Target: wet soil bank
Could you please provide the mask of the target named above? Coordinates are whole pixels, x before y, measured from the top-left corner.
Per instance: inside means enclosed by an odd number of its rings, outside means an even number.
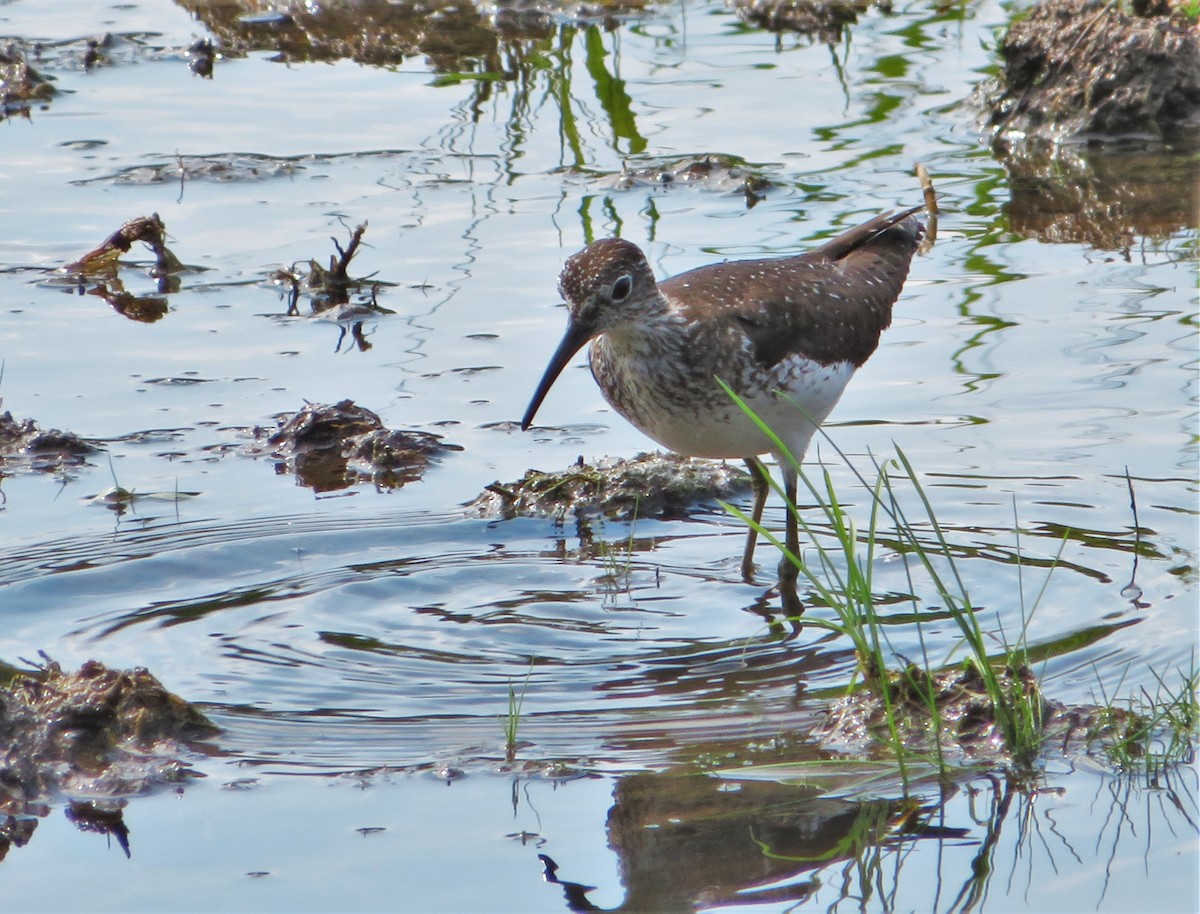
[[[1194,142],[1200,138],[1200,25],[1163,0],[1135,0],[1129,13],[1116,3],[1093,0],[1045,0],[1012,25],[1000,46],[1003,69],[997,79],[983,86],[993,143],[1002,152],[1027,141],[1056,142],[1065,140]]]
[[[1165,239],[1194,222],[1200,201],[1188,157],[1200,147],[1200,23],[1166,0],[1134,0],[1131,6],[1096,0],[1045,0],[1013,23],[1000,44],[1000,75],[981,84],[974,94],[987,140],[1007,172],[1012,199],[1006,210],[1012,232],[1048,243],[1083,243],[1097,249],[1129,252],[1141,237]]]

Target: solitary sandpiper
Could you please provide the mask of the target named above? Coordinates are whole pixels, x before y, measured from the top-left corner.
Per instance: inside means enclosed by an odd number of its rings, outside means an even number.
[[[521,429],[528,429],[546,394],[571,358],[590,340],[590,369],[607,402],[641,431],[668,449],[697,458],[743,458],[751,470],[756,494],[752,517],[758,525],[769,489],[769,474],[758,456],[772,452],[781,468],[788,504],[796,505],[797,467],[817,427],[834,407],[853,374],[876,350],[925,229],[915,208],[882,214],[843,233],[812,250],[792,257],[712,263],[657,283],[643,252],[635,244],[616,238],[597,241],[566,260],[558,286],[568,305],[568,324],[524,415]],[[797,570],[786,560],[780,563],[780,593],[788,615],[803,611],[795,589]],[[720,378],[778,437],[787,450],[780,449],[719,385]],[[751,526],[743,558],[743,577],[752,580],[755,528]],[[788,511],[785,545],[798,556],[798,531],[794,511]]]

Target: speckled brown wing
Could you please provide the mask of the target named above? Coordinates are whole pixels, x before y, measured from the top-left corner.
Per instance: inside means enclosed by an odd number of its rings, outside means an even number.
[[[659,289],[690,317],[706,316],[710,321],[721,315],[749,339],[756,361],[768,369],[792,354],[799,354],[825,365],[846,360],[860,367],[876,349],[881,334],[890,324],[893,305],[908,274],[909,265],[925,229],[914,216],[920,207],[895,213],[885,213],[838,236],[818,248],[794,257],[715,264],[662,281]]]

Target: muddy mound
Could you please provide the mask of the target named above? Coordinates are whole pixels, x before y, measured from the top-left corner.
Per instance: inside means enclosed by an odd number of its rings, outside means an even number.
[[[1051,0],[1036,5],[1027,16],[1013,24],[1001,44],[1002,73],[982,89],[993,143],[1004,147],[1033,137],[1052,142],[1070,138],[1094,140],[1150,139],[1196,141],[1200,136],[1200,26],[1164,2],[1135,2],[1132,15],[1115,4],[1093,0]]]
[[[4,746],[0,769],[0,803],[5,797],[25,800],[54,793],[117,796],[135,795],[162,784],[178,782],[193,772],[175,756],[186,742],[214,735],[219,730],[197,709],[169,691],[144,668],[116,671],[96,661],[88,661],[76,672],[67,672],[51,661],[40,672],[17,672],[0,695],[0,742]]]
[[[22,847],[30,841],[40,819],[51,812],[45,800],[57,795],[67,797],[66,817],[80,829],[112,836],[129,857],[128,830],[121,815],[126,798],[199,776],[180,756],[196,742],[220,732],[200,711],[166,689],[143,667],[127,671],[113,670],[96,661],[86,661],[77,672],[64,672],[58,664],[48,660],[41,670],[20,671],[3,665],[0,670],[8,684],[0,690],[0,843],[0,861],[13,846]]]
[[[741,19],[753,25],[775,32],[793,32],[827,44],[837,44],[842,38],[846,27],[853,24],[874,5],[890,12],[890,4],[886,2],[876,3],[872,0],[734,0],[733,5]]]
[[[0,468],[20,468],[46,472],[53,472],[64,468],[84,465],[88,456],[101,450],[97,446],[71,433],[55,429],[43,430],[31,419],[15,420],[9,411],[0,413]]]
[[[255,445],[251,453],[268,453],[278,461],[277,470],[294,474],[300,483],[319,492],[334,491],[368,481],[383,489],[395,489],[420,478],[433,460],[440,455],[460,448],[443,442],[440,436],[424,432],[387,429],[375,413],[347,399],[334,404],[308,404],[297,412],[277,416],[278,427],[272,432],[256,431],[265,437],[265,445]]]
[[[1130,729],[1147,724],[1136,715],[1119,708],[1092,706],[1068,706],[1045,697],[1033,672],[1026,665],[994,669],[999,687],[1007,698],[1003,709],[997,707],[978,668],[970,661],[953,668],[930,673],[915,666],[875,677],[873,685],[859,689],[830,704],[825,720],[812,734],[824,749],[855,756],[874,755],[896,739],[908,750],[935,755],[952,765],[981,765],[994,768],[1032,762],[1033,758],[1015,758],[1005,733],[1006,726],[1025,724],[1042,734],[1038,742],[1041,752],[1067,757],[1120,740]]]
[[[467,507],[480,515],[510,518],[518,516],[550,517],[561,521],[570,515],[577,518],[602,517],[618,521],[629,521],[639,518],[680,518],[699,502],[728,499],[750,489],[750,476],[743,470],[719,463],[660,454],[642,454],[630,460],[617,460],[592,466],[580,461],[563,472],[545,472],[531,469],[518,481],[506,484],[495,483]]]

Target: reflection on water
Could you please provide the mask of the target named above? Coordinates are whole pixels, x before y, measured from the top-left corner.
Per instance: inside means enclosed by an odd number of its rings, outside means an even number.
[[[1195,771],[1187,768],[1155,786],[1114,779],[1096,781],[1097,794],[1081,800],[1092,805],[1092,830],[1064,823],[1064,811],[1082,799],[1069,796],[1072,788],[1024,784],[988,775],[944,790],[913,784],[914,791],[861,799],[796,783],[645,773],[618,778],[606,823],[609,844],[619,859],[626,899],[617,907],[597,907],[588,900],[589,888],[587,866],[568,870],[543,853],[546,880],[561,887],[568,910],[685,912],[710,907],[773,904],[830,908],[848,901],[872,910],[980,910],[1003,893],[1015,898],[1034,893],[1040,908],[1062,892],[1047,892],[1041,880],[1052,876],[1072,884],[1078,867],[1093,859],[1110,863],[1120,854],[1144,852],[1149,861],[1158,831],[1194,830],[1198,810]],[[1113,888],[1111,875],[1089,887],[1087,900],[1069,902],[1069,910],[1103,906]],[[1147,825],[1140,840],[1131,827],[1135,823]]]

